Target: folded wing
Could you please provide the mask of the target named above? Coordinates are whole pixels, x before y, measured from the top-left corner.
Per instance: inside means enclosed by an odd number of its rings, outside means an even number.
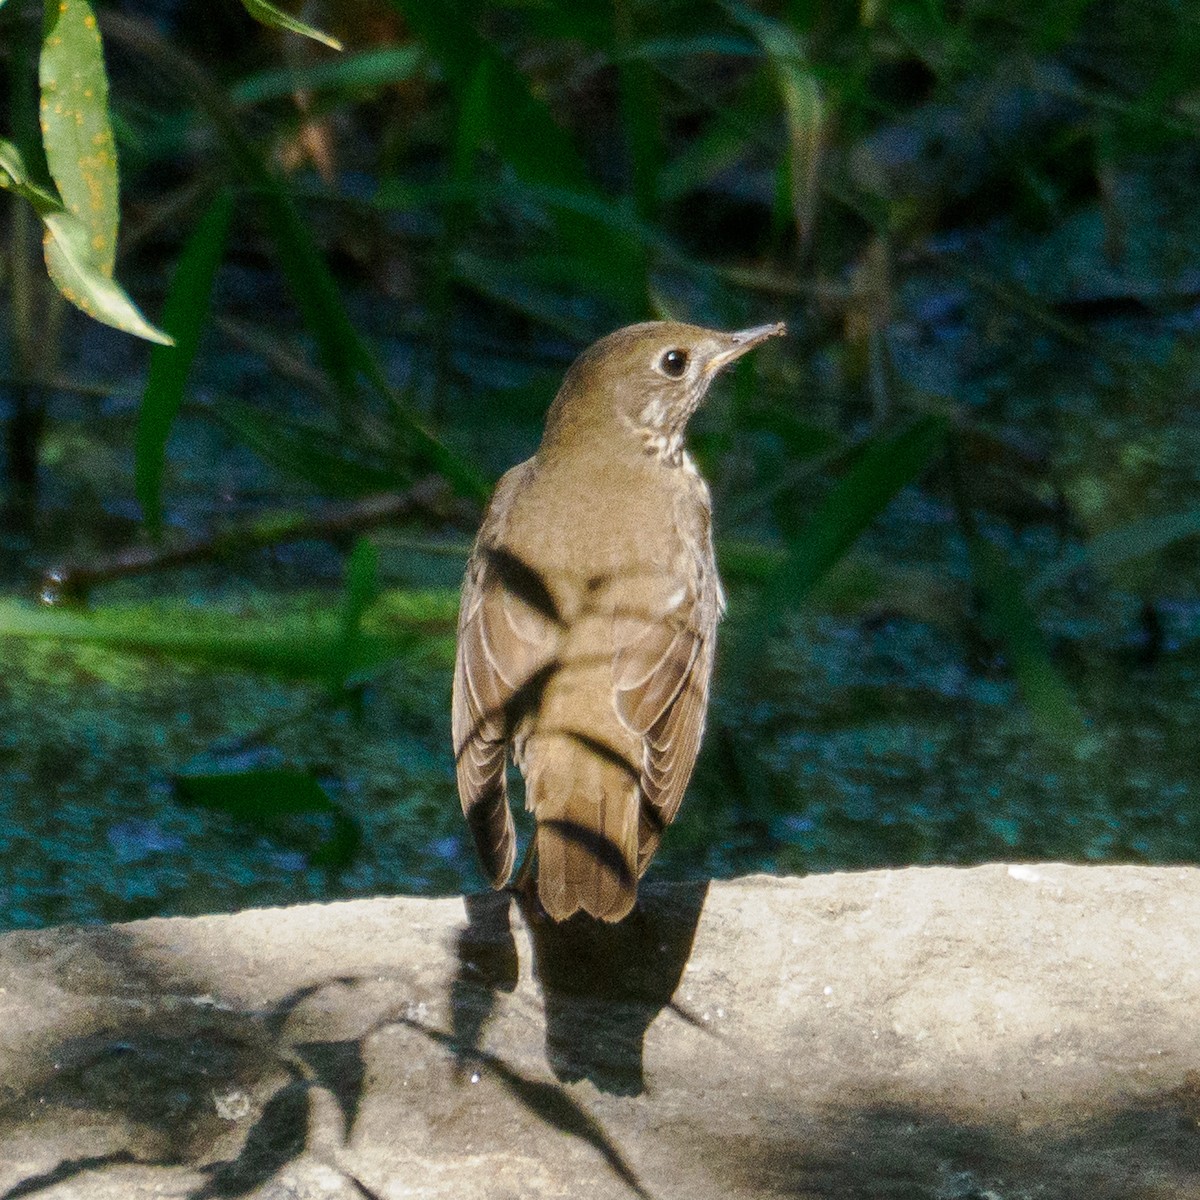
[[[690,593],[664,618],[619,615],[615,621],[616,647],[613,667],[616,709],[623,722],[643,738],[638,874],[644,873],[666,826],[675,818],[691,775],[703,735],[715,645],[716,627],[721,608],[718,592],[704,601]]]
[[[554,665],[559,623],[548,593],[534,572],[502,548],[485,543],[486,523],[467,570],[460,610],[452,709],[452,729],[460,801],[485,871],[494,886],[502,886],[511,875],[515,854],[515,830],[507,799],[506,758],[509,745],[524,715],[536,709],[538,696]]]

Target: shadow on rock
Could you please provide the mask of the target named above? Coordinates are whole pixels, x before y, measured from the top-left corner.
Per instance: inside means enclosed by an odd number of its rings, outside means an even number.
[[[360,1040],[298,1041],[290,1025],[298,1015],[300,1028],[312,1030],[332,992],[356,986],[353,978],[335,976],[288,993],[263,1010],[237,1010],[214,1001],[202,980],[191,979],[173,962],[165,973],[144,957],[133,931],[116,928],[16,935],[6,938],[5,953],[9,963],[39,962],[62,989],[90,998],[89,1010],[63,1020],[57,1042],[20,1081],[10,1078],[0,1093],[0,1144],[9,1133],[45,1130],[48,1143],[79,1151],[10,1185],[0,1200],[36,1195],[70,1181],[76,1189],[87,1189],[84,1180],[122,1166],[197,1169],[208,1178],[194,1197],[238,1196],[261,1186],[307,1149],[311,1089],[324,1087],[339,1105],[346,1130],[352,1128],[365,1082]],[[63,1140],[61,1130],[80,1126],[87,1132]],[[362,1194],[368,1194],[356,1179],[347,1179]],[[107,1151],[115,1138],[126,1144]]]
[[[534,901],[521,900],[521,908],[534,944],[534,972],[545,997],[547,1059],[557,1078],[566,1083],[588,1078],[603,1091],[634,1096],[644,1091],[643,1042],[648,1027],[674,996],[690,954],[708,889],[706,881],[692,884],[643,886],[636,909],[614,926],[580,914],[561,924],[549,920]]]
[[[519,974],[518,954],[510,920],[512,897],[508,892],[490,892],[463,896],[468,924],[459,932],[455,945],[457,968],[450,992],[452,1043],[461,1070],[464,1059],[478,1055],[483,1029],[495,1007],[497,992],[511,993],[516,987]]]
[[[771,1136],[706,1134],[704,1144],[695,1148],[710,1164],[728,1195],[836,1196],[851,1200],[873,1200],[884,1195],[917,1200],[1006,1200],[1010,1197],[1053,1197],[1057,1200],[1186,1200],[1200,1194],[1200,1134],[1191,1115],[1186,1085],[1144,1097],[1126,1107],[1102,1114],[1064,1113],[1051,1126],[1020,1129],[1006,1123],[990,1124],[960,1121],[927,1106],[895,1104],[836,1107],[779,1120]]]

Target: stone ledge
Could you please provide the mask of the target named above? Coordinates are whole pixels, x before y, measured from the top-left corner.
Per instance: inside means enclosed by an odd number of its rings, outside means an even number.
[[[377,900],[5,935],[0,944],[0,1199],[82,1197],[618,1197],[1084,1197],[1088,1200],[1200,1196],[1200,869],[991,865],[646,887],[637,913],[616,929],[529,922],[504,896]]]

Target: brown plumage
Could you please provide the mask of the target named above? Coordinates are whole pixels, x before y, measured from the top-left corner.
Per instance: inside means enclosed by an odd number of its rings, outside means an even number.
[[[619,921],[634,905],[638,882],[682,800],[703,734],[717,624],[725,606],[712,549],[709,490],[682,447],[684,428],[719,369],[768,337],[784,332],[779,324],[727,334],[680,323],[652,322],[621,329],[592,346],[572,365],[552,406],[538,453],[502,477],[485,515],[464,579],[453,698],[453,737],[461,802],[484,868],[495,887],[508,882],[515,857],[515,831],[507,799],[505,765],[510,750],[525,779],[527,807],[534,813],[539,902],[553,919],[562,920],[581,909],[603,920]]]

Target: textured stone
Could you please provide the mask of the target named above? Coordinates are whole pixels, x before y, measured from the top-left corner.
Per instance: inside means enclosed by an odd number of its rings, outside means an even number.
[[[0,945],[0,1197],[333,1197],[697,1197],[1162,1198],[1200,1196],[1200,870],[1044,865],[895,871],[647,888],[636,914],[617,928],[529,921],[503,895],[442,900],[390,899],[6,935]]]

